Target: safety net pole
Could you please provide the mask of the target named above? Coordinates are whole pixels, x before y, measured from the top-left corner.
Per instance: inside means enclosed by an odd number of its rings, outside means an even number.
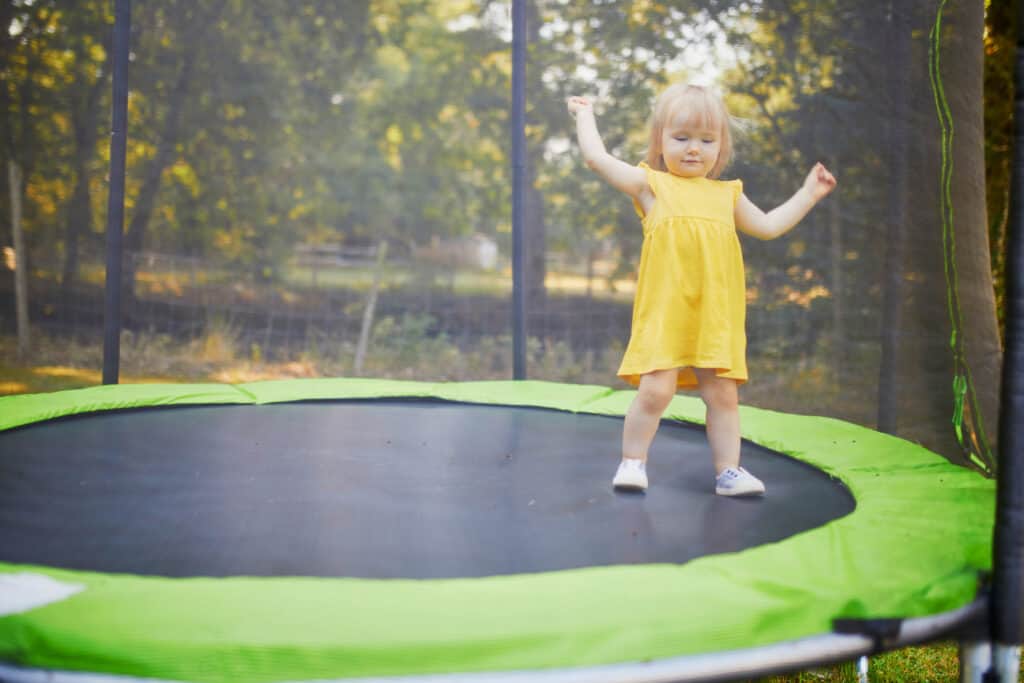
[[[112,111],[112,125],[110,141],[110,173],[106,235],[106,269],[104,319],[103,384],[117,384],[119,376],[119,358],[122,254],[127,128],[127,73],[129,57],[130,17],[131,0],[115,0],[115,20],[113,36]]]
[[[1014,152],[1012,172],[1012,195],[1007,258],[1006,321],[1006,342],[1002,382],[996,519],[994,542],[994,572],[991,617],[993,673],[1002,681],[1016,681],[1022,640],[1022,608],[1024,604],[1024,42],[1024,2],[1018,6],[1015,75],[1014,130]]]
[[[512,110],[511,123],[513,179],[512,208],[513,258],[513,379],[526,379],[526,363],[525,260],[524,202],[525,190],[525,73],[526,8],[525,0],[512,0],[513,39],[512,44],[513,69],[512,76]]]

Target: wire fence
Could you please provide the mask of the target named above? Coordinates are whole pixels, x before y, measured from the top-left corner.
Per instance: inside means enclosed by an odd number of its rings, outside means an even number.
[[[257,268],[178,254],[147,252],[126,255],[135,274],[135,292],[123,302],[123,327],[127,334],[163,339],[168,352],[194,353],[196,348],[217,348],[220,363],[303,363],[309,373],[320,375],[366,375],[434,380],[505,379],[512,375],[511,279],[506,264],[439,265],[423,255],[378,260],[374,249],[347,251],[332,249],[302,250],[271,278]],[[614,278],[607,263],[577,263],[556,255],[550,259],[546,292],[531,295],[527,315],[529,378],[625,386],[614,375],[631,330],[632,276]],[[836,395],[843,368],[829,325],[829,308],[812,299],[780,304],[753,301],[748,309],[749,351],[752,382],[744,388],[748,401],[764,407],[813,412]],[[104,269],[96,254],[85,257],[75,286],[63,287],[57,280],[59,261],[35,260],[30,288],[33,325],[49,334],[99,344],[102,337]],[[9,277],[0,279],[0,325],[13,330],[14,315]],[[860,368],[877,344],[844,339],[847,354],[853,347]],[[861,422],[871,422],[862,406],[830,406],[830,411]],[[364,363],[355,361],[361,339],[367,350]],[[792,391],[792,385],[806,386],[804,391]]]

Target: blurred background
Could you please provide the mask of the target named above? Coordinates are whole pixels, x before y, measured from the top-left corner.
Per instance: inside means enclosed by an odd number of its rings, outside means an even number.
[[[982,471],[991,471],[1000,357],[999,312],[1008,203],[1013,15],[1010,2],[711,0],[685,2],[528,0],[526,253],[528,376],[626,388],[614,375],[628,336],[642,233],[629,199],[607,187],[581,163],[564,99],[574,93],[596,98],[599,126],[609,151],[632,163],[644,158],[647,116],[656,93],[673,81],[717,85],[742,125],[736,160],[723,177],[743,179],[748,197],[767,210],[792,195],[815,160],[825,162],[841,184],[795,231],[772,243],[743,238],[747,272],[750,382],[742,388],[742,402],[764,408],[831,415],[906,436]],[[243,381],[281,377],[358,376],[434,380],[507,379],[511,376],[511,3],[461,0],[136,0],[132,18],[121,381]],[[100,382],[110,117],[112,3],[107,0],[4,0],[0,5],[0,124],[4,190],[0,198],[0,393],[43,391]],[[19,331],[15,274],[25,276],[28,327]]]

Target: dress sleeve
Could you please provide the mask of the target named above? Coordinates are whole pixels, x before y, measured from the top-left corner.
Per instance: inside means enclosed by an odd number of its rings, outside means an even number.
[[[733,206],[735,207],[738,202],[741,195],[743,191],[743,182],[739,179],[734,179],[736,180],[729,181],[733,191]]]
[[[640,162],[637,166],[646,172],[647,182],[653,194],[657,197],[659,193],[659,177],[658,179],[659,172],[654,170],[645,162]],[[634,198],[632,202],[637,215],[642,219],[647,218],[638,201]]]

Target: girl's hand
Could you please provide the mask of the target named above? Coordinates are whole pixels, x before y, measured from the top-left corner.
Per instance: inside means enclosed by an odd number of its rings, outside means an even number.
[[[567,105],[569,113],[574,117],[576,116],[578,112],[586,110],[592,111],[593,107],[592,103],[587,98],[578,96],[572,96],[567,99]]]
[[[805,180],[803,186],[806,191],[811,195],[816,202],[828,195],[836,186],[837,182],[835,178],[820,161],[811,170]]]

